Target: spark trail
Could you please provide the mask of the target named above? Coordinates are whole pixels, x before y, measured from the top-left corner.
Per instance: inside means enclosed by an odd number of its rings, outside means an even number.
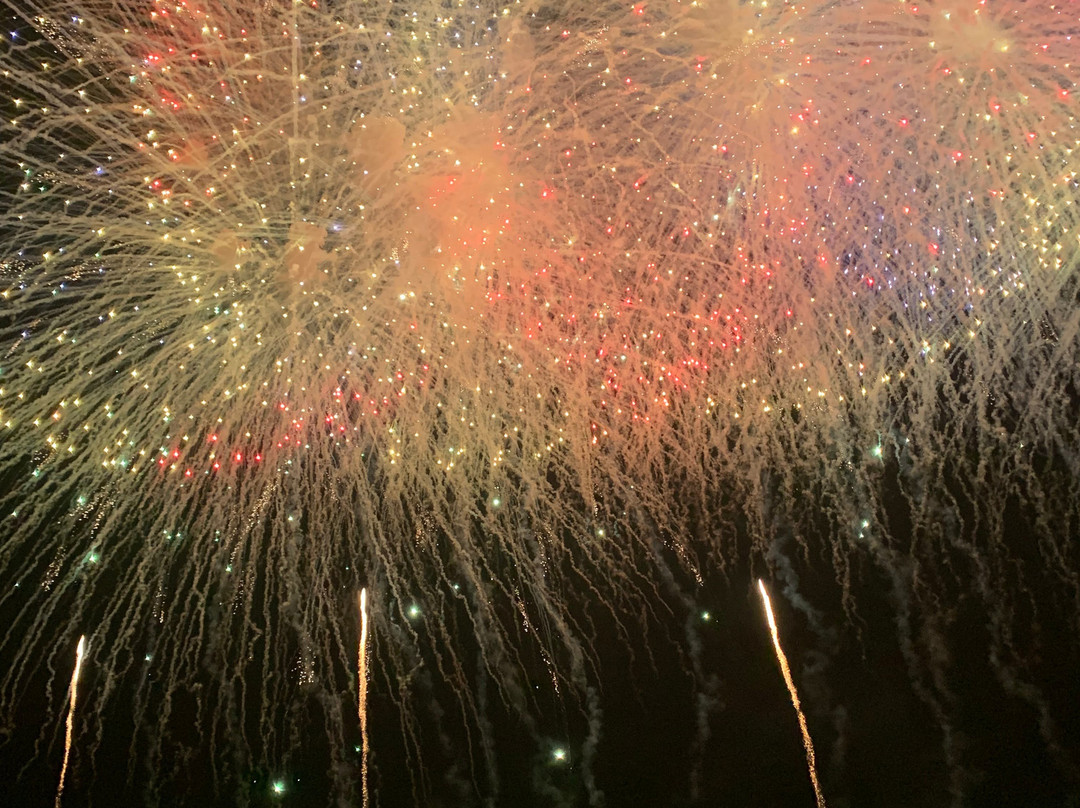
[[[788,662],[780,643],[777,625],[769,596],[762,580],[758,578],[758,586],[762,598],[774,648],[779,665],[797,715],[807,759],[809,774],[814,791],[818,808],[825,808],[826,804],[820,785],[816,769],[815,752],[805,716],[801,708],[799,697],[790,670]]]
[[[358,603],[361,620],[361,633],[358,654],[358,716],[360,724],[362,737],[362,805],[366,807],[369,803],[368,774],[368,764],[369,742],[367,727],[367,704],[368,674],[367,653],[368,621],[366,603],[366,587],[359,592]]]
[[[66,724],[65,747],[63,760],[55,802],[55,808],[60,808],[67,770],[69,761],[73,730],[73,725],[77,699],[77,683],[85,652],[86,642],[85,634],[79,640],[76,651],[76,661],[71,680],[70,689],[69,709]]]

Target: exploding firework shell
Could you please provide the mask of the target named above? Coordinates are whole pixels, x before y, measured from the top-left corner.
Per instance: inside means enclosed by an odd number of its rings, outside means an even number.
[[[25,586],[1,596],[10,661],[0,697],[11,705],[70,648],[55,639],[96,627],[94,664],[121,680],[138,658],[164,659],[158,685],[131,684],[136,721],[155,719],[164,730],[144,763],[155,770],[193,692],[213,689],[192,708],[212,746],[228,741],[243,759],[285,760],[303,736],[303,718],[272,721],[297,685],[323,695],[325,734],[346,738],[354,643],[347,598],[364,584],[387,606],[371,616],[386,688],[432,652],[473,717],[472,664],[455,651],[455,636],[476,633],[484,666],[525,713],[520,659],[537,654],[556,687],[586,693],[589,628],[569,616],[577,592],[601,600],[621,628],[676,567],[691,580],[727,564],[733,548],[723,537],[689,541],[690,524],[740,525],[760,551],[783,520],[825,537],[844,592],[856,557],[907,570],[888,515],[899,500],[914,534],[941,539],[949,524],[1001,534],[1000,495],[1076,502],[1077,207],[1074,10],[1050,3],[731,2],[488,4],[462,9],[373,4],[91,2],[15,8],[33,33],[1,57],[16,109],[5,126],[0,474],[4,477],[4,573]],[[418,594],[451,606],[421,632],[408,606]],[[103,710],[115,693],[86,693]]]

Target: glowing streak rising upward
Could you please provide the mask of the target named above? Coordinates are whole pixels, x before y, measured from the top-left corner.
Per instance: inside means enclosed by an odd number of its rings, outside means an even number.
[[[771,602],[763,582],[759,578],[758,585],[763,602],[775,652],[794,707],[796,711],[806,753],[809,772],[818,808],[825,808],[826,804],[820,785],[816,771],[815,754],[806,719],[801,708],[799,699],[786,657],[782,649],[779,638],[777,625],[771,606]]]
[[[69,759],[73,730],[73,722],[77,699],[77,683],[85,651],[86,642],[85,635],[80,637],[76,652],[76,660],[71,681],[70,692],[69,710],[66,723],[65,748],[63,760],[55,802],[56,808],[60,806]]]
[[[367,666],[367,647],[368,625],[366,605],[366,588],[363,588],[359,594],[358,600],[361,619],[361,632],[358,655],[358,714],[362,737],[362,805],[366,807],[368,803],[368,757],[369,745],[367,729],[367,716],[366,712],[368,679]]]

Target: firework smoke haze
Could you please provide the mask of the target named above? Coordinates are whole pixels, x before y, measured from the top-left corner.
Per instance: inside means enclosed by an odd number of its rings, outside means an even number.
[[[189,703],[204,747],[280,769],[310,732],[295,694],[314,694],[333,772],[351,772],[358,632],[350,600],[363,583],[380,606],[369,615],[370,696],[382,689],[412,727],[409,683],[425,658],[459,694],[461,718],[477,725],[469,760],[497,792],[477,678],[489,675],[503,702],[525,715],[535,708],[525,660],[540,659],[553,691],[593,703],[595,623],[573,611],[586,592],[628,640],[670,581],[691,591],[744,553],[763,561],[780,522],[823,543],[818,552],[850,617],[861,569],[882,571],[914,685],[936,711],[946,662],[933,619],[917,637],[910,618],[962,591],[983,605],[1000,678],[1036,705],[1014,629],[1036,577],[1055,605],[1074,614],[1080,494],[1077,90],[1080,7],[1076,2],[851,0],[672,2],[200,2],[196,0],[0,0],[13,31],[0,54],[4,111],[0,172],[0,615],[0,707],[12,711],[68,660],[71,641],[90,624],[100,686],[81,695],[80,714],[108,715],[122,699],[136,726],[159,727],[132,768],[165,783]],[[1034,535],[1021,566],[1003,540],[1007,500],[1021,501]],[[235,771],[214,759],[214,783],[239,794]],[[334,786],[345,803],[359,786],[351,773]],[[101,733],[78,747],[92,761]],[[419,756],[416,731],[402,742]]]

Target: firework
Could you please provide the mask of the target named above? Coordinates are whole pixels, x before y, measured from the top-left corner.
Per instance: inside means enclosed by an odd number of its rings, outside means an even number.
[[[758,584],[776,656],[797,717],[806,755],[809,774],[815,795],[816,803],[820,808],[825,808],[826,804],[821,788],[816,767],[816,759],[813,744],[792,676],[787,658],[780,643],[778,629],[768,593],[762,581],[758,578]]]
[[[86,642],[84,636],[79,639],[76,651],[76,659],[70,685],[70,698],[66,723],[64,754],[55,801],[55,805],[60,808],[71,749],[75,711],[77,703],[77,683],[84,656]]]
[[[0,456],[4,630],[0,705],[19,705],[66,653],[63,641],[95,626],[95,666],[109,683],[86,697],[105,716],[123,695],[135,725],[159,727],[128,773],[156,794],[192,714],[203,747],[280,771],[312,730],[296,703],[310,697],[332,770],[351,771],[352,677],[359,675],[367,794],[366,671],[353,674],[359,628],[342,616],[362,582],[378,604],[363,640],[380,644],[371,682],[411,716],[408,682],[420,665],[435,666],[485,749],[483,677],[523,716],[537,711],[526,660],[540,660],[546,691],[592,703],[594,624],[573,610],[585,592],[626,636],[671,579],[690,589],[724,569],[745,537],[754,559],[769,558],[780,528],[821,538],[848,613],[862,561],[889,576],[899,624],[961,585],[993,607],[992,633],[1012,672],[1010,607],[997,594],[1011,566],[1000,500],[1033,502],[1038,567],[1068,589],[1080,478],[1077,450],[1077,240],[1076,3],[821,0],[808,2],[541,3],[181,2],[5,3],[15,17],[0,63],[6,83],[0,240]],[[470,753],[475,776],[498,790],[491,755]],[[941,666],[905,654],[917,681],[939,681]],[[236,772],[213,764],[214,789],[240,795]],[[950,559],[972,558],[973,584],[956,584]],[[738,525],[691,541],[698,525]],[[347,800],[357,781],[343,774],[334,788]],[[419,757],[419,732],[408,728],[404,745]]]

